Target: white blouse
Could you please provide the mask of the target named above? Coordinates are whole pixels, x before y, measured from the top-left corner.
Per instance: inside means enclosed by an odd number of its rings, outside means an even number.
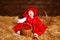
[[[18,19],[18,23],[24,23],[25,22],[27,18],[25,17],[21,19]]]
[[[17,23],[23,23],[28,19],[25,17],[21,19],[20,20],[19,18]],[[31,18],[33,18],[32,16]]]

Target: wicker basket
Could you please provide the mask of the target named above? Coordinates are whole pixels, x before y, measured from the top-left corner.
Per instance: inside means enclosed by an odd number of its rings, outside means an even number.
[[[29,37],[33,37],[33,31],[32,33],[33,30],[32,25],[28,23],[24,23],[21,27],[20,32],[21,30],[21,35],[24,36]],[[25,28],[23,31],[23,25],[26,24],[30,25],[30,29],[26,30]]]

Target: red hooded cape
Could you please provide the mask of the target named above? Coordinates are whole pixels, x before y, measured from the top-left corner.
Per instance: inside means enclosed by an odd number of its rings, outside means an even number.
[[[27,18],[26,22],[30,23],[32,25],[33,29],[33,33],[35,33],[39,35],[41,35],[45,32],[46,28],[46,27],[36,15],[37,15],[37,9],[33,7],[28,8],[25,12],[24,11],[23,17],[26,17]],[[14,27],[13,30],[17,31],[21,29],[20,28],[22,24],[20,23]],[[30,18],[28,14],[28,11],[31,10],[34,12],[34,18]]]

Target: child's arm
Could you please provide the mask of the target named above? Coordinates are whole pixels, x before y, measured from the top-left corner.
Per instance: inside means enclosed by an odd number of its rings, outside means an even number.
[[[25,17],[21,19],[18,19],[17,23],[24,23],[26,21],[26,17]],[[17,34],[20,34],[20,30],[19,31],[18,29]]]
[[[24,23],[25,22],[27,18],[25,17],[21,19],[20,20],[19,18],[17,23]]]

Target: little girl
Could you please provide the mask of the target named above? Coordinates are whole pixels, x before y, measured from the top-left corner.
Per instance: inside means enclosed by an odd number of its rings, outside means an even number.
[[[34,37],[38,38],[38,36],[40,36],[45,32],[46,28],[46,27],[37,16],[37,9],[33,7],[28,8],[25,12],[24,11],[23,18],[22,19],[18,19],[18,25],[13,28],[13,31],[14,29],[16,33],[20,34],[20,29],[21,25],[25,22],[27,22],[32,25],[33,29]]]

